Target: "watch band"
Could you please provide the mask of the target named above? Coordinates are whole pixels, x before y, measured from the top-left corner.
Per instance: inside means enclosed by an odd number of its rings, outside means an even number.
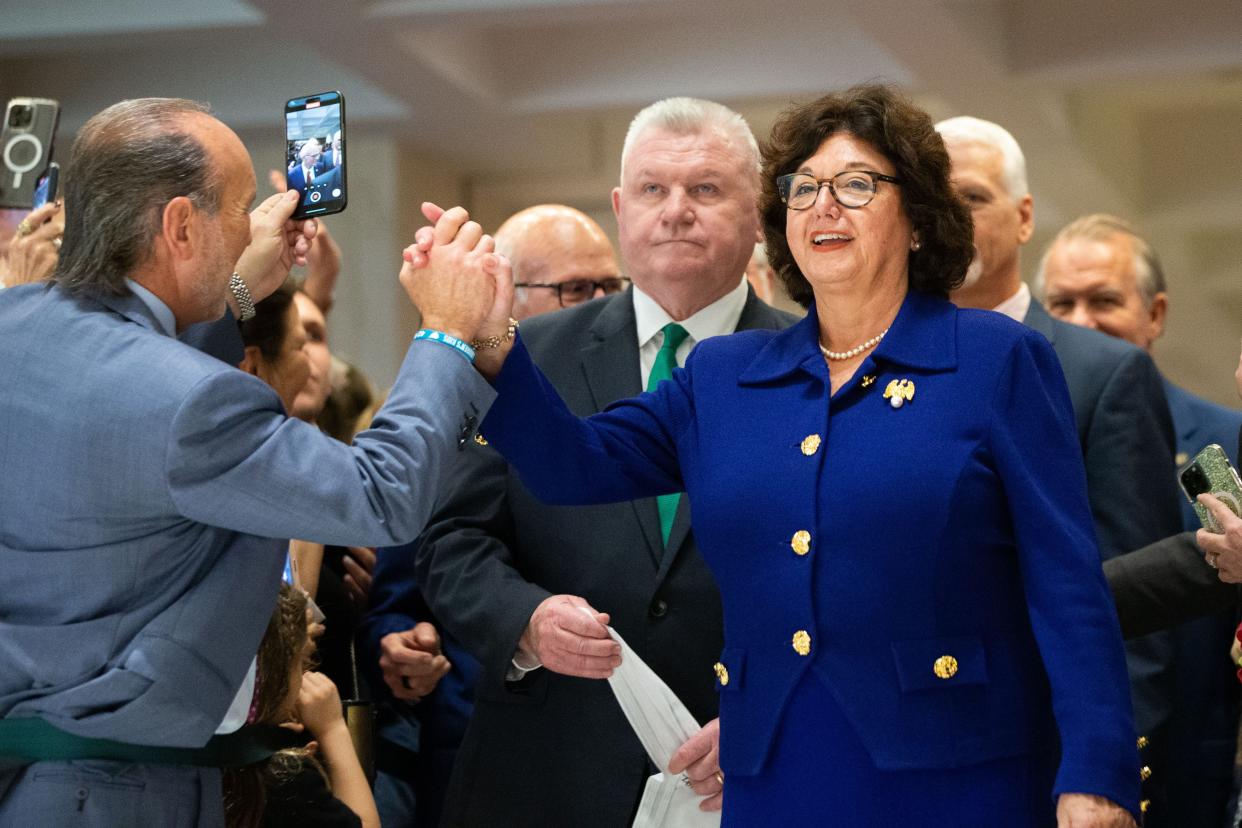
[[[253,297],[245,283],[236,271],[230,277],[229,288],[238,305],[240,314],[238,318],[239,323],[247,321],[255,316],[255,303]]]

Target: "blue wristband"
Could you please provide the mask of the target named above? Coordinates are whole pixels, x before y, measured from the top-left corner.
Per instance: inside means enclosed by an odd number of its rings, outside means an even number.
[[[429,329],[420,329],[414,336],[415,341],[423,339],[442,344],[452,348],[471,363],[475,361],[475,351],[469,344],[451,335],[441,331]]]

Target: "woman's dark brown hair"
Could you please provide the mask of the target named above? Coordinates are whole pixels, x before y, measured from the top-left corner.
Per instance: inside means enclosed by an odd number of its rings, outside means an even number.
[[[285,709],[294,669],[301,670],[308,637],[307,600],[303,592],[282,581],[276,607],[259,646],[256,662],[255,696],[248,724],[281,725],[288,719],[291,711]],[[308,762],[315,761],[305,749],[295,748],[278,751],[265,761],[241,767],[225,769],[224,777],[225,823],[230,828],[255,828],[261,824],[267,800],[266,790],[274,781],[293,777]]]
[[[291,281],[287,281],[273,293],[255,305],[255,315],[248,320],[238,324],[244,346],[257,346],[263,357],[270,363],[279,360],[284,342],[290,331],[288,309],[294,303],[295,287]]]
[[[831,136],[845,132],[868,143],[893,163],[903,207],[920,242],[920,249],[910,254],[908,269],[910,288],[942,297],[961,284],[973,256],[973,227],[968,207],[959,199],[950,185],[950,162],[946,149],[929,116],[889,86],[872,84],[856,87],[784,110],[763,147],[762,190],[759,203],[768,258],[792,299],[807,307],[813,300],[812,288],[793,259],[786,237],[786,208],[777,189],[776,177],[796,171]]]

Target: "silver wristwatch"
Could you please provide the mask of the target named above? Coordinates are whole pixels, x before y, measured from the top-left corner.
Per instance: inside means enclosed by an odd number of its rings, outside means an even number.
[[[229,288],[238,305],[239,311],[238,321],[243,322],[247,321],[255,316],[255,304],[253,297],[245,283],[236,271],[230,277]]]

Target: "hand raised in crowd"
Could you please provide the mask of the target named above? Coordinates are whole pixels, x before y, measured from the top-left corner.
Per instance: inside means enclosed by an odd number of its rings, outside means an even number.
[[[379,663],[385,682],[395,698],[409,702],[416,702],[433,691],[442,677],[448,673],[452,665],[441,653],[440,638],[433,625],[427,622],[420,622],[409,630],[391,633],[383,637],[380,643],[381,655]]]
[[[496,338],[500,343],[498,347],[477,349],[475,366],[482,374],[490,379],[498,373],[512,343],[507,337],[513,305],[513,283],[508,261],[502,256],[494,256],[498,266],[503,269],[503,276],[498,275],[495,285],[494,301],[480,324],[477,335],[481,339]],[[407,261],[412,268],[425,268],[430,264],[433,246],[447,235],[452,225],[442,229],[441,223],[462,207],[446,211],[433,203],[425,202],[422,206],[422,213],[436,226],[420,228],[416,233],[414,245],[407,249]],[[473,234],[478,225],[468,221],[463,224],[458,223],[462,232],[468,231]]]
[[[691,787],[697,794],[707,797],[699,805],[700,809],[706,811],[721,810],[723,805],[723,789],[724,777],[719,766],[719,718],[709,722],[675,751],[670,761],[668,772],[674,775],[685,773]]]
[[[320,673],[307,671],[303,674],[301,688],[298,699],[296,709],[298,719],[316,739],[320,739],[334,727],[345,727],[342,704],[335,684],[326,676]]]
[[[22,220],[9,243],[8,252],[9,270],[5,277],[5,283],[10,287],[27,283],[43,281],[49,278],[57,265],[61,241],[64,231],[64,213],[61,204],[46,204],[34,210]]]
[[[1124,809],[1101,796],[1076,793],[1065,793],[1058,797],[1056,815],[1058,828],[1135,828],[1136,824],[1132,816]]]
[[[317,740],[317,747],[327,768],[332,794],[358,816],[364,828],[378,828],[380,822],[373,797],[344,720],[341,700],[337,688],[329,678],[317,672],[307,672],[303,676],[297,707],[298,716],[307,729]]]
[[[1209,511],[1223,530],[1222,534],[1213,533],[1203,529],[1197,530],[1196,541],[1205,554],[1205,560],[1218,570],[1220,580],[1229,583],[1242,583],[1242,520],[1222,502],[1211,494],[1200,494],[1198,499]]]
[[[596,612],[582,597],[570,595],[552,595],[541,602],[532,614],[530,621],[519,642],[519,654],[537,659],[544,668],[560,674],[595,679],[606,679],[621,662],[620,645],[610,638],[606,627],[610,622],[609,614]],[[585,607],[593,616],[580,609]]]
[[[251,241],[236,264],[236,270],[257,302],[269,296],[287,279],[294,264],[305,264],[308,251],[317,230],[317,223],[312,219],[295,222],[290,218],[299,203],[296,190],[267,197],[251,214]]]
[[[376,553],[373,548],[363,547],[346,547],[342,562],[345,573],[343,581],[351,600],[360,608],[366,608],[372,583],[372,577],[376,561]]]

